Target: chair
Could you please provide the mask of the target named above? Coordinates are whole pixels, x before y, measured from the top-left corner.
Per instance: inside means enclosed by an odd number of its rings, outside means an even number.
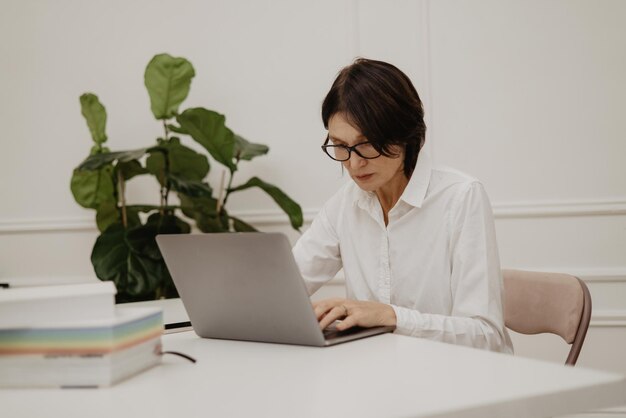
[[[575,365],[582,347],[590,321],[592,306],[590,293],[585,283],[576,277],[568,274],[535,272],[515,270],[503,270],[504,288],[504,319],[506,327],[518,333],[525,334],[553,333],[563,338],[571,347],[565,365]]]

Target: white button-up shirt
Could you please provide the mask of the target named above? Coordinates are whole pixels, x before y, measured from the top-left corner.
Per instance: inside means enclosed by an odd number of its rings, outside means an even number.
[[[343,186],[322,208],[310,227],[296,243],[293,252],[311,295],[343,268],[348,298],[389,304],[395,311],[397,322],[396,333],[504,352],[512,352],[512,345],[504,325],[502,303],[502,279],[492,211],[489,200],[480,182],[460,172],[445,168],[433,168],[428,151],[425,147],[420,153],[415,170],[401,197],[388,214],[388,225],[385,224],[381,206],[375,194],[363,191],[352,181]]]

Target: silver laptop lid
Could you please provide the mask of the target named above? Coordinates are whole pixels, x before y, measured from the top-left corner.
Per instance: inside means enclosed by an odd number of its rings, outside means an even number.
[[[322,346],[326,345],[304,284],[292,254],[290,243],[283,233],[218,233],[204,234],[158,235],[156,240],[196,333],[202,337]]]

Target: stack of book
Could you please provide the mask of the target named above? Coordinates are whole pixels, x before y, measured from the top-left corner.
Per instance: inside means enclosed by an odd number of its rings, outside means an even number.
[[[116,306],[114,302],[115,288],[111,282],[27,288],[0,289],[0,387],[94,387],[109,386],[158,364],[161,357],[161,337],[163,330],[162,310],[158,308]]]

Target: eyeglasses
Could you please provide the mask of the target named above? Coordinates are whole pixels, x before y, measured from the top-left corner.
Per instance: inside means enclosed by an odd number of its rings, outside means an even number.
[[[362,158],[367,159],[374,159],[380,157],[381,153],[377,150],[372,143],[367,141],[356,144],[352,146],[328,144],[331,139],[327,136],[323,146],[321,146],[322,150],[332,159],[338,161],[346,161],[350,159],[352,151],[353,151]]]

